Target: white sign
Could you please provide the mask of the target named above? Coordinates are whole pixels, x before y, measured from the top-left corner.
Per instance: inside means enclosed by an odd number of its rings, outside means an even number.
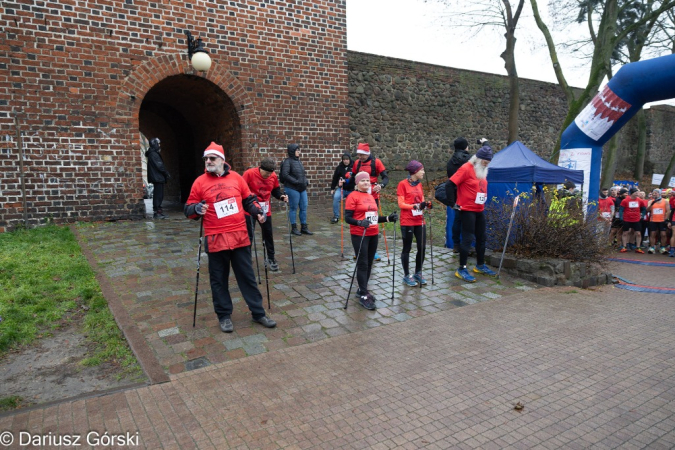
[[[663,180],[664,174],[653,174],[651,184],[657,186],[659,186]],[[675,187],[675,177],[671,177],[669,184],[668,182],[668,187]]]
[[[588,192],[589,188],[591,164],[592,152],[592,148],[579,148],[575,149],[560,149],[558,166],[574,170],[583,170],[584,174],[583,199],[585,203],[588,201]],[[581,189],[581,186],[577,186],[577,189]]]

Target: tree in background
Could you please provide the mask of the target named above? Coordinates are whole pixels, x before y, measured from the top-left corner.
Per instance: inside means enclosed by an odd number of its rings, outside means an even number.
[[[451,15],[445,17],[451,26],[458,28],[470,28],[475,35],[485,28],[501,29],[505,30],[506,47],[500,56],[504,61],[509,80],[509,94],[510,98],[508,128],[508,145],[518,139],[520,100],[520,88],[515,59],[516,29],[524,4],[524,0],[519,0],[514,10],[510,0],[475,0],[468,4],[461,0],[424,0],[444,4],[452,10]]]
[[[589,42],[591,67],[587,85],[578,96],[567,82],[558,58],[557,49],[549,29],[541,17],[538,7],[537,0],[530,0],[535,20],[546,41],[554,71],[559,84],[563,91],[568,103],[568,113],[561,127],[555,147],[550,158],[552,162],[557,162],[561,145],[561,135],[586,105],[596,94],[605,77],[611,77],[612,58],[622,42],[626,41],[629,35],[664,13],[675,7],[675,0],[651,1],[645,0],[652,5],[650,11],[631,24],[619,25],[619,18],[623,16],[626,9],[631,7],[636,1],[614,0],[566,0],[560,3],[556,3],[556,9],[577,17],[583,16],[589,25],[589,31],[591,38]]]

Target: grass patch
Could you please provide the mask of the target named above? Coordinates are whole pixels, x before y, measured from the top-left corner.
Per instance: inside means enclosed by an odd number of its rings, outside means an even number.
[[[0,318],[0,358],[10,350],[32,342],[80,316],[84,310],[83,331],[94,348],[94,353],[89,364],[95,362],[113,362],[122,366],[126,374],[141,373],[140,367],[115,322],[92,271],[87,262],[71,230],[66,227],[49,225],[28,230],[21,230],[0,234]]]
[[[8,411],[16,409],[21,405],[23,401],[22,397],[18,396],[9,396],[7,397],[0,398],[0,411]]]

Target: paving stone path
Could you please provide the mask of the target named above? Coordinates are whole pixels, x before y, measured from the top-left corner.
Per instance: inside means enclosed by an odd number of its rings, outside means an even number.
[[[340,226],[331,224],[317,213],[310,211],[311,236],[294,237],[291,258],[286,217],[281,211],[273,215],[275,246],[281,271],[268,273],[271,309],[269,313],[278,323],[277,328],[269,330],[251,322],[249,311],[239,293],[233,274],[230,275],[230,287],[235,305],[233,317],[236,332],[227,334],[221,332],[212,306],[206,254],[202,254],[196,327],[192,327],[199,223],[185,219],[180,212],[173,211],[169,220],[108,223],[78,228],[78,237],[95,269],[111,289],[106,295],[118,298],[128,320],[124,329],[130,341],[142,337],[149,351],[140,353],[145,368],[153,363],[167,374],[175,374],[209,365],[408,320],[441,311],[495,299],[536,288],[536,284],[512,278],[505,274],[498,280],[478,275],[478,283],[465,283],[454,276],[457,258],[449,249],[434,247],[434,284],[431,275],[431,254],[428,250],[424,274],[429,283],[421,289],[402,285],[403,274],[399,258],[394,256],[391,232],[388,238],[390,263],[397,262],[392,300],[392,265],[387,263],[387,247],[381,238],[379,248],[382,261],[376,262],[369,287],[377,297],[377,311],[366,311],[358,304],[354,285],[348,308],[344,309],[354,264],[347,227],[345,231],[344,251],[345,259],[341,257]],[[262,249],[258,246],[261,290],[267,308],[267,298]],[[132,346],[143,347],[142,342],[132,342]],[[399,239],[396,252],[400,255],[401,244]],[[414,267],[415,251],[410,256]],[[296,274],[292,273],[294,259]]]

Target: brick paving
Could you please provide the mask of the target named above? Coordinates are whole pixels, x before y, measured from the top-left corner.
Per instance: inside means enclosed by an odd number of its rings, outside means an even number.
[[[171,376],[170,382],[61,404],[0,417],[0,433],[25,431],[54,436],[75,433],[84,436],[91,431],[138,436],[139,448],[270,449],[511,448],[674,448],[675,440],[675,314],[670,296],[636,293],[605,286],[599,289],[547,288],[444,311],[385,326],[242,358]],[[518,402],[525,406],[521,412],[513,408]]]
[[[348,309],[343,309],[354,265],[350,239],[345,228],[344,253],[347,259],[341,258],[340,229],[316,212],[310,212],[312,236],[293,237],[293,257],[291,257],[286,217],[282,211],[273,215],[275,247],[281,271],[268,273],[271,308],[270,316],[278,322],[278,328],[270,330],[251,322],[249,312],[231,274],[230,283],[235,309],[232,317],[235,327],[234,334],[221,333],[212,305],[206,254],[202,256],[196,327],[192,328],[199,222],[188,221],[180,212],[171,211],[170,220],[111,223],[78,228],[78,237],[101,281],[110,288],[105,294],[109,300],[118,299],[129,321],[123,328],[130,341],[141,335],[148,349],[142,358],[145,367],[152,363],[166,374],[175,374],[209,365],[404,321],[436,312],[496,299],[540,286],[504,275],[498,280],[478,275],[479,283],[468,284],[455,277],[456,259],[448,248],[434,247],[434,284],[431,283],[431,255],[428,251],[425,265],[428,284],[422,289],[404,286],[401,282],[403,275],[400,263],[396,265],[396,281],[392,300],[392,265],[387,265],[386,246],[382,238],[378,249],[383,261],[376,262],[369,286],[378,298],[378,311],[365,311],[357,302],[354,285]],[[261,288],[266,308],[267,300],[262,250],[258,245]],[[394,262],[391,229],[389,239],[390,262]],[[414,250],[411,254],[411,263],[414,267]],[[296,274],[291,273],[294,258]],[[135,342],[135,350],[144,343]],[[399,238],[397,253],[402,249]]]
[[[274,289],[291,294],[286,309],[278,305],[279,331],[291,335],[289,344],[273,349],[270,343],[279,340],[247,325],[243,312],[234,318],[237,332],[227,339],[210,341],[212,324],[210,307],[200,307],[200,323],[191,336],[182,317],[188,314],[191,329],[191,308],[179,307],[191,282],[178,279],[191,271],[193,247],[182,240],[195,232],[183,232],[172,220],[155,224],[166,229],[161,235],[143,232],[144,223],[127,223],[89,228],[81,233],[92,246],[97,239],[96,262],[105,272],[108,293],[120,294],[128,320],[145,326],[143,342],[185,335],[185,340],[164,344],[170,356],[174,345],[189,342],[197,349],[219,344],[226,348],[224,361],[170,375],[164,383],[17,412],[0,416],[0,439],[16,436],[15,442],[6,448],[19,448],[19,432],[51,437],[79,434],[85,449],[87,433],[129,434],[137,448],[327,449],[454,448],[674,448],[675,444],[675,313],[671,295],[637,293],[606,286],[597,289],[559,288],[530,289],[514,280],[504,284],[463,286],[438,269],[435,286],[413,292],[397,287],[398,300],[381,304],[387,314],[361,313],[358,305],[351,305],[346,316],[330,316],[331,311],[341,310],[341,297],[332,286],[345,271],[339,261],[330,266],[328,257],[305,261],[323,246],[320,236],[298,245],[297,276],[316,277],[316,281],[299,283],[284,271]],[[672,287],[672,267],[631,266],[633,277],[652,276]],[[174,299],[164,304],[156,303],[156,292],[169,292]],[[318,278],[319,267],[335,267],[335,274]],[[434,256],[452,266],[451,257],[435,249]],[[334,231],[319,224],[315,228],[328,235]],[[132,297],[134,286],[147,293]],[[327,333],[332,329],[345,329],[338,336]],[[293,321],[298,317],[307,317],[305,325]],[[483,294],[495,292],[502,296],[493,299]],[[141,272],[154,281],[141,282]],[[411,317],[390,321],[400,313]],[[149,256],[163,254],[160,263]],[[414,308],[395,309],[409,302]],[[513,407],[519,403],[525,406],[520,412]],[[279,293],[273,302],[285,302]],[[155,357],[155,348],[143,357]],[[184,366],[200,358],[183,360]]]

